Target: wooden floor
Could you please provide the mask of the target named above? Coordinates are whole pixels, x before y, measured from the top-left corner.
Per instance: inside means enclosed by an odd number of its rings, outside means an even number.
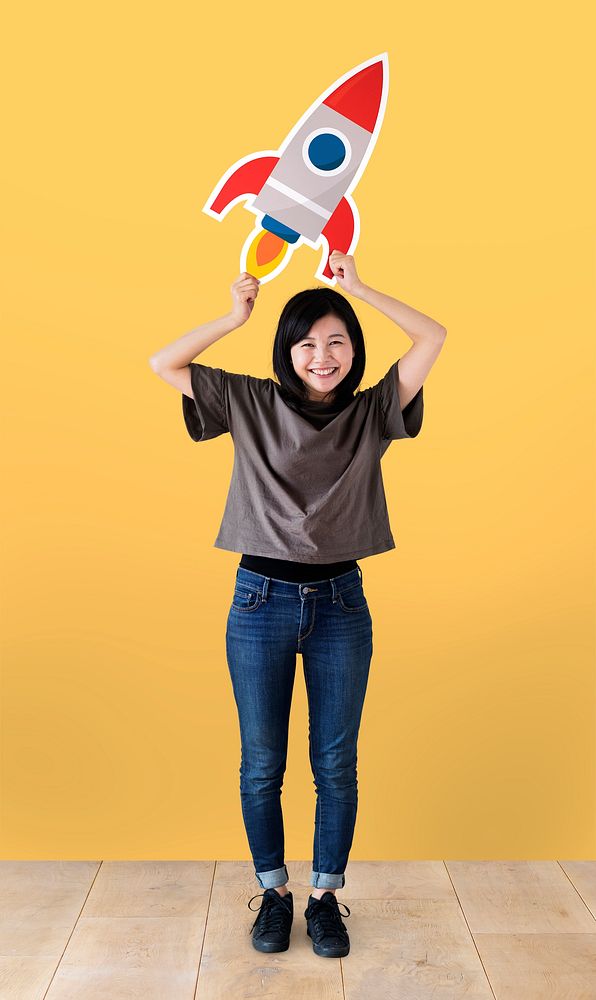
[[[369,862],[349,861],[345,887],[336,894],[352,911],[344,920],[350,935],[351,953],[341,960],[315,956],[303,916],[309,892],[310,861],[287,861],[294,901],[294,921],[289,951],[267,955],[253,949],[249,929],[257,914],[247,908],[248,899],[260,892],[251,862],[217,861],[174,862],[60,861],[0,862],[0,997],[4,1000],[193,1000],[235,1000],[263,998],[302,1000],[492,1000],[596,1000],[596,861],[463,861]]]

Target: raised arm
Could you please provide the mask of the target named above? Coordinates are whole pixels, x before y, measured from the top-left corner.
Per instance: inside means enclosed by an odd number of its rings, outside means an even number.
[[[403,302],[364,283],[357,273],[353,255],[343,255],[335,249],[330,256],[329,264],[341,287],[356,297],[376,308],[404,330],[413,343],[406,353],[399,359],[397,387],[402,411],[417,394],[442,349],[447,333],[446,328],[435,320]]]
[[[250,316],[258,293],[259,280],[244,271],[231,286],[233,305],[229,313],[221,317],[206,323],[182,336],[151,356],[149,362],[152,369],[157,375],[192,399],[189,364],[211,344],[245,323]]]

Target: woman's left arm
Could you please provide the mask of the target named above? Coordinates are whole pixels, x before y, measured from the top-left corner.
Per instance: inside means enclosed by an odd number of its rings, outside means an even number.
[[[399,358],[397,386],[401,411],[411,401],[424,383],[442,348],[447,334],[446,328],[421,312],[389,295],[363,285],[358,297],[377,308],[391,319],[404,330],[413,342],[412,346]]]
[[[403,329],[413,342],[411,348],[399,359],[398,372],[398,391],[401,410],[411,401],[425,381],[442,348],[447,332],[446,328],[425,314],[389,295],[375,289],[362,282],[357,274],[353,256],[342,254],[334,250],[330,256],[330,265],[339,285],[352,295],[375,307]]]
[[[445,327],[425,314],[389,295],[361,283],[353,293],[359,298],[376,308],[401,327],[415,344],[429,339],[440,340],[444,338],[447,332]]]
[[[370,304],[386,315],[404,330],[415,344],[428,339],[441,340],[446,334],[446,328],[433,319],[400,301],[365,284],[357,274],[354,256],[341,254],[338,250],[333,250],[329,259],[330,267],[341,289]]]

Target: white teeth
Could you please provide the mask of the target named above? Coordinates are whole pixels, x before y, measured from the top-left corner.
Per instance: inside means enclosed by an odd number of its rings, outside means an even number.
[[[314,373],[320,375],[324,375],[329,374],[335,370],[335,368],[329,368],[331,369],[317,370],[310,370]]]

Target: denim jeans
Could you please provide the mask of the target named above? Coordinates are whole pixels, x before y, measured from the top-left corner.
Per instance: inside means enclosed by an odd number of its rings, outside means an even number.
[[[280,793],[286,767],[289,720],[297,654],[302,654],[309,713],[309,753],[316,791],[315,821],[311,886],[333,888],[345,886],[345,869],[353,838],[357,809],[357,740],[373,649],[371,616],[362,585],[362,573],[359,567],[334,578],[296,584],[265,576],[239,566],[226,629],[226,653],[239,720],[241,744],[240,795],[243,819],[259,885],[264,889],[285,884],[289,878],[284,858],[284,832]]]

